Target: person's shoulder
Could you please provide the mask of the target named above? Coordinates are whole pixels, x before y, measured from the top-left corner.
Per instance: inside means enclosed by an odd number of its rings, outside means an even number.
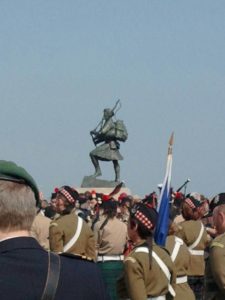
[[[100,270],[96,263],[84,257],[77,255],[68,254],[62,253],[64,254],[60,254],[60,280],[61,292],[57,299],[74,299],[74,297],[78,299],[96,299],[94,300],[104,299],[104,300],[108,299],[106,293],[104,284]]]
[[[93,230],[91,229],[90,224],[88,224],[85,220],[81,218],[83,222],[82,225],[83,230],[88,233],[92,235],[93,234]]]
[[[67,214],[65,215],[59,215],[50,222],[50,227],[53,227],[64,226],[64,224],[68,223],[69,221],[70,223],[72,218],[73,220],[73,216],[70,215],[72,214]]]
[[[178,238],[174,235],[168,235],[166,239],[166,244],[167,242],[174,243],[176,242],[174,241]]]
[[[143,244],[138,245],[132,250],[128,256],[129,257],[131,257],[138,261],[141,260],[141,261],[149,258],[149,253],[151,250],[146,243],[141,243]],[[153,251],[153,248],[152,249]]]
[[[157,245],[158,244],[153,244],[153,251],[154,251],[158,254],[165,256],[169,256],[168,255],[170,256],[169,252],[165,247]]]
[[[87,276],[91,276],[91,274],[98,272],[97,264],[93,261],[93,259],[86,256],[69,254],[70,253],[61,253],[60,255],[59,253],[61,264],[61,265],[64,269],[66,272],[75,274],[76,273],[77,273],[79,269],[79,272],[82,272],[82,274],[90,274]]]
[[[141,246],[133,249],[129,254],[129,255],[124,258],[124,263],[127,264],[127,263],[130,264],[130,263],[133,264],[144,260],[148,258],[149,254],[149,249],[145,246]]]
[[[224,249],[225,247],[225,233],[224,233],[220,235],[215,238],[214,239],[211,243],[210,246],[210,248],[216,248],[214,247]]]
[[[94,228],[96,231],[100,230],[101,225],[102,225],[105,220],[105,217],[101,216],[97,222],[95,224]]]
[[[185,231],[194,230],[199,227],[201,222],[198,220],[184,220],[184,221],[178,224],[178,228],[181,230]]]
[[[127,228],[127,225],[121,220],[116,217],[112,219],[111,218],[111,223],[114,224],[115,224],[124,229]]]
[[[52,219],[50,219],[41,213],[40,213],[36,215],[35,219],[38,221],[42,222],[43,223],[50,224],[51,220]]]

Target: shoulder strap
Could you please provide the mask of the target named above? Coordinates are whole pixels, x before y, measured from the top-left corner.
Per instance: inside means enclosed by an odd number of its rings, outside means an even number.
[[[171,256],[172,261],[174,262],[178,254],[180,248],[183,243],[184,243],[183,240],[177,237],[175,237],[175,243]]]
[[[202,223],[201,224],[201,228],[198,236],[194,243],[189,246],[188,248],[189,250],[193,250],[199,243],[203,235],[204,231],[204,227]]]
[[[75,244],[79,237],[82,229],[83,224],[83,220],[82,218],[78,216],[78,221],[76,230],[74,236],[67,242],[68,243],[64,245],[63,250],[65,252],[67,251]]]
[[[135,248],[134,252],[139,253],[140,252],[145,253],[149,253],[149,249],[147,247],[143,246],[144,247],[139,247]]]
[[[106,218],[101,225],[98,232],[98,243],[100,247],[103,238],[104,228],[107,224],[109,220],[109,219],[107,216]]]
[[[59,279],[60,271],[60,256],[54,253],[52,253],[48,252],[48,270],[47,277],[44,290],[42,294],[41,300],[52,300],[55,298],[55,294],[57,289]]]
[[[171,284],[170,283],[171,275],[169,270],[165,263],[163,262],[161,258],[157,255],[155,251],[152,251],[152,256],[155,260],[168,280],[168,289],[170,293],[174,298],[176,294]]]
[[[99,229],[99,230],[103,230],[104,228],[107,224],[109,220],[109,217],[106,217],[106,218],[101,225]]]

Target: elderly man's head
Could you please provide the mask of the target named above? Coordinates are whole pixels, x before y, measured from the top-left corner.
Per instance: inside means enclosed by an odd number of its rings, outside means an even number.
[[[36,205],[35,207],[36,202],[34,194],[31,188],[27,185],[8,181],[0,180],[0,231],[5,232],[17,231],[22,230],[27,230],[29,231],[33,222],[34,218],[36,214]]]
[[[39,192],[36,184],[34,180],[27,171],[23,168],[17,165],[13,162],[8,161],[0,160],[0,231],[6,233],[18,231],[29,231],[36,213],[36,208],[39,204]]]

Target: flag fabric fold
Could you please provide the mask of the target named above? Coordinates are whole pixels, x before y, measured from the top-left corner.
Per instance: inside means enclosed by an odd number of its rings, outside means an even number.
[[[158,214],[158,220],[154,236],[156,244],[163,246],[165,245],[167,234],[168,234],[169,220],[170,201],[171,195],[170,191],[171,189],[171,184],[172,162],[172,151],[173,137],[173,133],[172,135],[169,144],[167,160],[167,164],[165,177],[163,183],[157,208]]]

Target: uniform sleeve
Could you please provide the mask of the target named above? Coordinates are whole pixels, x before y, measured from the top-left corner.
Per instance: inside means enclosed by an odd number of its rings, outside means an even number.
[[[210,263],[213,277],[220,290],[223,295],[225,295],[225,267],[224,269],[225,263],[225,250],[224,245],[218,242],[212,243],[212,244],[210,252]]]
[[[111,119],[109,119],[109,120],[105,122],[102,128],[99,133],[101,134],[105,134],[110,130],[113,128],[114,128],[113,123]]]
[[[96,244],[94,234],[90,228],[90,230],[89,237],[86,252],[87,250],[87,256],[95,260],[96,260]]]
[[[51,223],[49,229],[49,236],[50,250],[57,253],[63,252],[63,233],[61,229],[60,228],[57,223]]]
[[[127,288],[127,290],[131,300],[143,300],[147,299],[146,290],[144,281],[143,272],[141,265],[135,259],[131,257],[127,257],[124,264],[125,272],[125,280]]]
[[[95,246],[97,252],[98,250],[100,245],[99,244],[100,239],[99,236],[99,223],[100,222],[96,223],[93,231],[94,232]]]

